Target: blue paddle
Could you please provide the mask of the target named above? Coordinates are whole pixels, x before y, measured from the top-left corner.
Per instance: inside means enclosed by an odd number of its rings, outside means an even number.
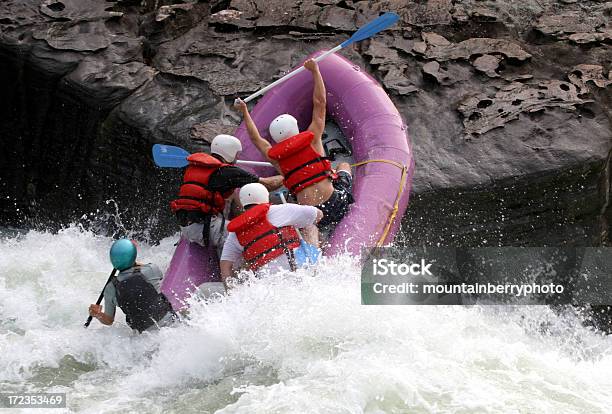
[[[348,39],[339,45],[341,49],[352,44],[366,39],[373,36],[379,32],[388,28],[397,22],[401,18],[398,14],[391,12],[387,12],[363,26]]]
[[[187,157],[191,155],[189,152],[179,147],[169,145],[155,144],[152,149],[154,161],[157,166],[164,168],[182,168],[188,165]],[[241,160],[236,160],[236,164],[271,167],[272,164],[265,162]]]
[[[322,60],[331,54],[336,52],[352,44],[369,38],[381,31],[386,29],[396,23],[400,17],[395,13],[387,12],[362,27],[348,39],[340,44],[317,57],[314,60],[318,62]],[[305,68],[302,66],[279,79],[244,99],[244,102],[249,102],[258,96],[263,94],[272,88],[281,83],[302,72]]]
[[[296,227],[296,230],[300,239],[300,246],[294,250],[294,254],[296,262],[297,267],[303,267],[314,264],[317,262],[321,252],[317,247],[313,245],[306,242],[303,238],[299,230]],[[278,192],[279,195],[283,204],[287,203],[283,192]]]
[[[155,144],[152,149],[154,161],[157,166],[164,168],[182,168],[188,165],[187,157],[192,154],[179,147],[159,144]]]

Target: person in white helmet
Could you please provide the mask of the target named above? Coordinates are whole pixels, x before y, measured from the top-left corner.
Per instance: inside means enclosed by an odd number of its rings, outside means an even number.
[[[324,131],[326,114],[326,92],[324,83],[317,64],[312,58],[304,62],[304,67],[312,73],[314,82],[313,101],[313,113],[311,123],[306,131],[300,132],[297,121],[291,114],[283,114],[274,119],[269,126],[270,137],[277,143],[273,146],[262,138],[248,111],[246,104],[240,100],[236,102],[243,115],[249,135],[253,143],[266,158],[275,165],[277,169],[284,177],[284,184],[291,193],[295,194],[299,204],[316,206],[324,213],[324,217],[319,223],[319,228],[337,224],[348,211],[353,200],[352,193],[352,178],[350,165],[344,162],[339,164],[334,171],[331,167],[331,163],[326,157],[322,141],[322,135]]]
[[[262,184],[252,183],[241,187],[239,195],[240,201],[244,208],[245,212],[231,221],[228,226],[229,235],[225,243],[221,257],[220,266],[222,278],[227,287],[227,279],[231,278],[242,262],[249,270],[258,271],[264,268],[271,271],[282,269],[295,270],[296,265],[293,250],[301,245],[296,229],[305,228],[316,224],[323,217],[323,213],[316,207],[293,204],[271,205],[269,201],[269,192]]]
[[[189,164],[185,172],[182,184],[180,188],[178,198],[171,202],[171,210],[175,213],[181,229],[181,237],[206,247],[210,243],[217,248],[219,255],[227,235],[226,220],[230,215],[234,190],[250,183],[261,183],[272,190],[282,186],[282,176],[266,177],[259,177],[234,165],[242,148],[241,142],[236,137],[229,135],[216,135],[211,144],[211,154],[201,153],[194,153],[188,157]]]

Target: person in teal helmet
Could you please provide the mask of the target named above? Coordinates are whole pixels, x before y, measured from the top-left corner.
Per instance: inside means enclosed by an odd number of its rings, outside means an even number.
[[[169,301],[160,291],[162,276],[160,269],[154,264],[142,264],[136,262],[137,250],[135,243],[127,239],[121,239],[114,242],[110,250],[110,260],[114,268],[120,271],[104,289],[104,306],[92,304],[89,308],[90,315],[106,325],[113,325],[116,309],[118,305],[126,316],[126,322],[131,328],[141,332],[170,324],[176,320],[176,316]]]

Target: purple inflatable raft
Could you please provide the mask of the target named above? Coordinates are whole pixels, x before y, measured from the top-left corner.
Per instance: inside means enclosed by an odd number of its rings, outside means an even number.
[[[318,63],[327,89],[327,116],[330,121],[324,139],[324,143],[329,153],[340,155],[337,160],[348,161],[353,164],[354,187],[353,192],[355,202],[348,213],[330,235],[324,254],[330,256],[341,254],[361,255],[363,247],[370,248],[391,243],[399,229],[401,218],[407,208],[414,166],[411,148],[404,123],[397,109],[378,82],[354,64],[340,55],[333,54]],[[184,300],[192,294],[198,286],[219,290],[218,258],[213,249],[204,249],[198,245],[181,240],[176,250],[162,284],[162,290],[171,301],[176,310],[184,307]],[[275,117],[287,112],[297,118],[301,130],[305,130],[311,121],[313,83],[311,74],[305,71],[269,91],[257,104],[251,113],[262,137],[270,140],[268,126]],[[250,141],[245,125],[241,124],[235,134],[243,143],[242,159],[265,161]],[[277,174],[273,168],[258,167],[250,169],[261,177]]]

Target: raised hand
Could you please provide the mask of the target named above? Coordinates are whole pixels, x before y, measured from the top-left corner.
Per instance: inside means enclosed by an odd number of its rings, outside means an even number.
[[[316,72],[314,71],[318,70],[318,66],[317,62],[313,59],[309,59],[305,61],[303,66],[308,70],[311,72]]]
[[[239,98],[236,98],[234,102],[234,109],[243,113],[248,110],[247,105],[242,99]]]

